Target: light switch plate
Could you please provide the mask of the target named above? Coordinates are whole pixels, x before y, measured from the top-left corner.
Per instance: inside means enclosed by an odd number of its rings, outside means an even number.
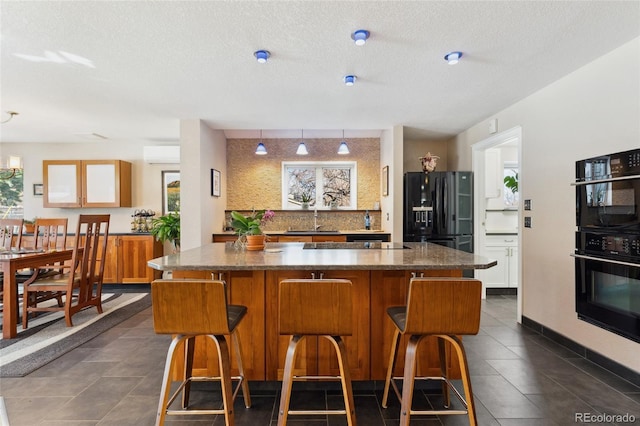
[[[524,227],[527,228],[531,228],[532,226],[531,217],[524,217]]]
[[[531,210],[531,200],[529,199],[525,199],[524,202],[524,210]]]

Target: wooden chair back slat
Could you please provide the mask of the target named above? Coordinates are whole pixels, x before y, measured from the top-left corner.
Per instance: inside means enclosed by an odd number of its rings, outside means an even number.
[[[225,282],[220,280],[166,280],[160,279],[152,282],[151,287],[153,321],[155,333],[162,334],[203,335],[211,334],[216,335],[227,334],[231,332],[228,320],[226,286]]]
[[[319,335],[348,336],[352,334],[353,312],[351,281],[340,279],[289,279],[279,282],[279,333],[283,335]]]
[[[66,247],[68,220],[67,218],[38,218],[35,220],[34,243],[34,248],[39,249],[65,249]]]
[[[21,248],[21,243],[23,228],[24,219],[0,219],[0,247],[9,250],[12,248]]]
[[[442,278],[430,277],[428,278],[413,278],[410,282],[407,304],[406,321],[404,333],[411,334],[477,334],[479,330],[481,307],[481,300],[482,284],[479,280],[463,278]]]
[[[85,304],[101,296],[101,292],[104,270],[104,263],[99,259],[105,259],[106,253],[110,215],[79,215],[71,264],[75,266],[69,278],[68,287],[73,288],[79,288],[78,297],[78,305]]]

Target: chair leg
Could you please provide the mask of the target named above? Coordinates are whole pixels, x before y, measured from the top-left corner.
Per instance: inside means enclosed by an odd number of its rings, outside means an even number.
[[[384,389],[382,401],[382,407],[387,409],[388,403],[387,405],[389,390],[393,374],[394,367],[400,340],[400,331],[396,328],[392,339],[390,356],[389,357],[387,372],[386,376]]]
[[[155,425],[160,426],[164,425],[166,417],[167,405],[169,398],[171,382],[171,378],[173,374],[174,365],[177,349],[182,341],[183,341],[188,337],[179,335],[173,338],[167,353],[165,364],[161,391]]]
[[[233,426],[235,421],[234,412],[233,390],[231,378],[231,365],[228,346],[224,335],[206,335],[215,342],[218,353],[221,386],[226,426]]]
[[[477,419],[471,384],[470,375],[465,351],[460,338],[454,335],[443,335],[442,337],[450,342],[456,351],[458,357],[461,373],[468,414],[470,426],[477,426]]]
[[[192,336],[185,339],[185,351],[184,349],[185,357],[183,379],[186,382],[182,393],[182,408],[184,409],[188,408],[190,396],[191,381],[193,366],[193,360],[195,349],[195,343],[196,337]]]
[[[297,346],[304,338],[304,336],[298,335],[293,335],[290,339],[285,361],[285,367],[283,375],[283,379],[277,426],[285,426],[287,422],[293,378],[293,371],[295,363]]]
[[[347,351],[343,339],[339,336],[324,336],[332,342],[336,351],[339,365],[345,408],[347,419],[347,424],[350,426],[356,426],[356,418],[351,379],[347,356]]]
[[[443,395],[444,403],[444,408],[449,408],[450,404],[450,397],[448,381],[447,368],[447,354],[445,344],[445,340],[438,336],[436,336],[438,343],[438,347],[440,364],[441,376],[444,380],[441,381],[441,387]]]
[[[412,335],[409,340],[406,352],[405,359],[403,383],[400,418],[400,426],[408,426],[410,422],[411,409],[414,386],[414,380],[416,372],[416,361],[418,345],[423,336],[421,335]]]
[[[242,351],[239,333],[238,333],[236,328],[231,334],[231,337],[234,342],[234,344],[236,351],[237,362],[240,376],[243,395],[244,400],[246,409],[251,407],[251,401],[248,384],[244,371],[242,359]]]

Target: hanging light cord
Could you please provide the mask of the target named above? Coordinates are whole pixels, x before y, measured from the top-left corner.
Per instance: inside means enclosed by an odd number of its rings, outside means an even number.
[[[5,120],[0,122],[0,124],[4,124],[10,121],[14,116],[19,114],[18,112],[12,111],[6,111],[7,114],[9,114],[9,118],[8,118]]]

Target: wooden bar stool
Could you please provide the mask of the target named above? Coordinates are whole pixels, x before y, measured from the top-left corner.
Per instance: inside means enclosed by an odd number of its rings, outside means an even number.
[[[382,402],[382,406],[386,409],[390,384],[401,402],[400,426],[409,425],[411,415],[468,415],[470,425],[477,426],[477,421],[467,361],[460,335],[475,335],[479,332],[482,284],[479,280],[463,278],[431,278],[413,278],[410,282],[406,306],[389,307],[387,312],[396,327],[392,342]],[[411,405],[414,387],[415,379],[422,380],[441,380],[445,409],[450,407],[449,393],[450,388],[464,406],[465,410],[412,410]],[[428,336],[435,336],[438,340],[441,376],[437,377],[416,376],[417,349],[421,340]],[[449,342],[456,352],[462,377],[464,398],[448,378],[445,341]],[[402,395],[395,382],[399,377],[392,377],[401,334],[409,336],[405,359]]]
[[[341,336],[352,335],[352,321],[353,313],[351,281],[339,279],[288,279],[279,283],[279,335],[291,335],[286,357],[278,419],[278,426],[286,426],[288,415],[346,415],[348,425],[355,426],[356,420],[350,374],[346,349]],[[293,381],[315,380],[341,380],[345,410],[289,410],[291,391]],[[337,354],[340,376],[294,376],[293,372],[298,344],[308,335],[315,336],[323,336],[331,342]]]
[[[174,334],[168,351],[165,365],[162,388],[156,421],[156,425],[163,425],[166,415],[225,414],[225,424],[229,426],[234,424],[233,402],[241,386],[245,404],[248,409],[251,403],[248,385],[244,375],[241,346],[237,327],[247,311],[246,307],[238,305],[228,305],[226,294],[226,282],[217,280],[155,280],[151,285],[152,304],[154,331],[158,334]],[[215,343],[218,353],[220,376],[214,377],[193,377],[192,372],[195,338],[199,335],[204,335]],[[189,402],[190,386],[192,381],[220,381],[224,408],[204,410],[188,409]],[[176,349],[185,341],[186,349],[184,379],[173,395],[169,398],[171,379],[175,367]],[[231,377],[229,350],[225,336],[230,336],[234,342],[236,351],[239,375]],[[170,405],[182,391],[182,410],[170,410]],[[234,391],[232,385],[232,380],[239,381]]]

